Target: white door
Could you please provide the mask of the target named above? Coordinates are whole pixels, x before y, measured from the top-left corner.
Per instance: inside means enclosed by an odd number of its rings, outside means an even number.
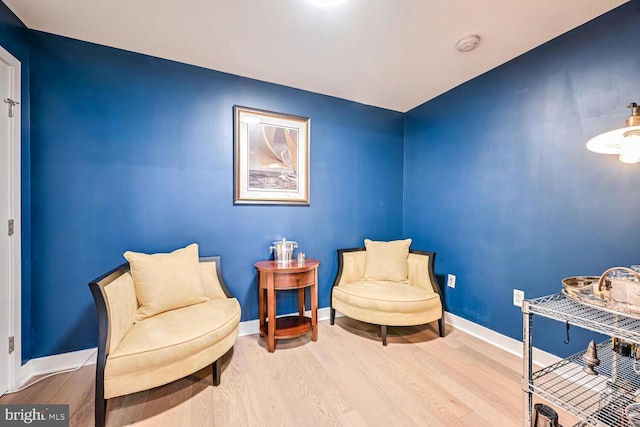
[[[15,353],[10,352],[9,337],[16,333],[15,323],[16,307],[19,303],[20,277],[20,255],[19,232],[20,179],[19,175],[20,167],[20,116],[19,105],[14,105],[11,112],[12,103],[18,102],[20,98],[20,90],[19,86],[20,72],[19,62],[5,50],[0,47],[0,396],[6,392],[15,380],[14,369]]]

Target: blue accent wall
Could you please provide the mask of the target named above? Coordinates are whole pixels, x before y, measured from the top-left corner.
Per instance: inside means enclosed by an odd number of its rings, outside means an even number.
[[[640,36],[639,0],[635,0],[404,114],[26,29],[10,10],[0,2],[0,43],[22,62],[23,231],[22,360],[96,346],[97,321],[87,282],[123,262],[123,251],[165,252],[198,241],[203,255],[220,254],[226,282],[243,307],[242,320],[257,319],[257,285],[253,263],[267,257],[270,243],[284,236],[297,242],[309,257],[320,258],[320,307],[328,307],[330,286],[337,269],[336,248],[360,246],[364,238],[383,239],[413,237],[413,248],[437,251],[436,274],[457,274],[457,289],[445,289],[448,311],[516,339],[521,339],[522,314],[511,302],[513,288],[524,289],[528,298],[558,292],[565,276],[599,274],[610,266],[640,263],[640,194],[638,165],[623,165],[615,157],[589,153],[583,145],[594,135],[624,125],[627,103],[640,100],[640,82],[636,79],[640,61],[636,46]],[[311,117],[311,206],[233,206],[233,104]],[[579,339],[563,347],[563,329],[553,322],[535,321],[535,345],[559,355],[585,348]],[[295,311],[296,295],[285,295],[277,307],[280,313]],[[576,331],[577,335],[591,338],[593,334]]]
[[[270,243],[283,237],[298,242],[300,250],[322,262],[319,271],[319,306],[328,307],[330,287],[337,270],[336,248],[362,246],[364,238],[398,238],[402,236],[403,114],[321,95],[33,31],[31,57],[32,147],[31,151],[33,255],[33,303],[30,314],[33,327],[33,358],[95,346],[97,326],[94,304],[86,283],[124,261],[124,251],[165,252],[197,241],[202,255],[221,255],[226,282],[243,307],[242,320],[258,319],[258,295],[254,262],[268,258]],[[235,104],[311,118],[311,206],[233,206],[233,108]],[[295,294],[279,299],[278,312],[295,312]]]
[[[0,45],[21,62],[21,97],[20,101],[21,117],[21,206],[22,215],[21,220],[22,277],[21,298],[21,313],[30,313],[31,301],[31,219],[30,196],[30,164],[29,160],[30,146],[30,102],[29,71],[30,65],[29,56],[28,30],[24,25],[3,2],[0,2]],[[31,358],[31,320],[28,315],[23,317],[21,328],[22,356],[22,361],[25,362]]]
[[[640,57],[637,46],[640,35],[640,2],[632,1],[408,112],[405,116],[404,234],[414,238],[414,246],[437,251],[436,273],[457,275],[457,288],[446,290],[447,311],[516,339],[522,340],[522,313],[512,303],[513,288],[524,289],[527,299],[559,292],[562,278],[579,275],[599,275],[610,266],[640,264],[640,165],[621,164],[616,157],[586,151],[585,141],[602,132],[623,127],[630,111],[624,107],[633,101],[640,102]],[[562,346],[564,328],[556,323],[535,320],[534,344],[557,355],[577,351],[576,346]]]

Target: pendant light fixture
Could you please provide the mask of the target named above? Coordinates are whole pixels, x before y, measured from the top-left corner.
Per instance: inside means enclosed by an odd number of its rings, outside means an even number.
[[[615,154],[619,155],[619,160],[624,163],[636,163],[640,162],[640,107],[634,102],[627,107],[631,109],[631,114],[626,121],[626,127],[606,132],[595,137],[588,141],[586,147],[591,151],[604,154]]]

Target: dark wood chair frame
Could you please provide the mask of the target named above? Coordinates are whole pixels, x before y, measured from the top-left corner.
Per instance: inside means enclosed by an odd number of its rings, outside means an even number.
[[[436,253],[434,252],[425,251],[410,249],[410,253],[422,255],[427,255],[429,259],[427,268],[429,277],[434,290],[440,297],[442,309],[442,313],[441,317],[438,321],[439,337],[445,337],[444,310],[444,295],[440,286],[436,279],[434,271],[434,266]],[[334,287],[340,282],[344,265],[344,253],[349,252],[366,251],[365,247],[361,247],[357,248],[337,249],[339,264],[337,274],[331,288],[330,299],[330,324],[335,325],[335,310],[333,307],[333,299],[332,299]],[[381,329],[381,334],[383,346],[387,346],[387,325],[380,325]]]
[[[98,315],[98,349],[96,365],[95,408],[95,423],[96,427],[103,427],[106,421],[107,399],[104,398],[104,374],[106,363],[106,359],[109,353],[109,314],[103,292],[103,289],[119,277],[129,271],[129,263],[124,263],[90,282],[89,287],[93,296]],[[200,262],[216,262],[216,271],[219,282],[224,292],[228,298],[233,298],[223,278],[220,261],[220,256],[210,256],[208,257],[200,257]],[[217,387],[220,383],[221,373],[221,359],[217,359],[212,364],[213,385]]]

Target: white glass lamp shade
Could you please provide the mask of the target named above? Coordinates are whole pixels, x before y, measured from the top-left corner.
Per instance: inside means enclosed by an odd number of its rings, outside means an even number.
[[[619,155],[619,160],[624,163],[636,163],[640,162],[640,126],[631,126],[604,133],[593,138],[587,143],[587,148],[591,151],[603,154],[615,154]]]
[[[627,108],[631,109],[632,114],[626,120],[626,127],[606,132],[595,137],[588,141],[586,145],[587,149],[593,152],[604,154],[615,154],[619,155],[619,160],[624,163],[636,163],[640,162],[640,106],[635,102],[630,104]]]
[[[640,162],[640,129],[636,130],[631,134],[628,132],[626,137],[619,156],[619,160],[624,163],[636,163]]]
[[[606,132],[595,137],[588,141],[586,146],[589,151],[604,154],[621,154],[624,146],[625,146],[630,142],[635,142],[637,145],[640,138],[640,126],[632,126]]]

